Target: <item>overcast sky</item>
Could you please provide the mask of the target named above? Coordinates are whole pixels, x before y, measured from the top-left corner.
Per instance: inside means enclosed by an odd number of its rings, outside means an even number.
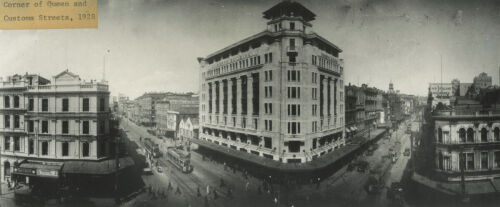
[[[242,39],[264,30],[266,22],[261,13],[280,1],[276,0],[231,1],[225,0],[99,0],[99,29],[77,29],[0,31],[0,77],[19,73],[36,73],[49,78],[67,68],[87,80],[102,78],[103,57],[106,56],[106,78],[109,82],[112,94],[123,93],[134,98],[148,91],[170,91],[185,92],[198,90],[198,66],[197,57],[202,57]],[[305,6],[318,15],[312,23],[315,31],[344,50],[341,56],[345,62],[345,83],[365,83],[386,90],[391,79],[397,89],[404,93],[426,95],[429,82],[440,81],[440,55],[443,60],[443,82],[456,78],[464,82],[472,82],[472,77],[483,71],[493,76],[493,84],[499,83],[500,46],[500,1],[496,0],[334,0],[328,1],[298,0]]]

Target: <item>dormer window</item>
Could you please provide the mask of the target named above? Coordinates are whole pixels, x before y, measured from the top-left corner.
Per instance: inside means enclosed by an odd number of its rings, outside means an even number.
[[[290,22],[290,30],[295,30],[295,22]]]

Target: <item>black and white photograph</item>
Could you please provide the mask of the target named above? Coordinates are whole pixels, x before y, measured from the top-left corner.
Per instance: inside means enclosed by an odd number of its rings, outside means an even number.
[[[0,207],[42,206],[47,207],[393,207],[500,207],[500,0],[0,0]]]

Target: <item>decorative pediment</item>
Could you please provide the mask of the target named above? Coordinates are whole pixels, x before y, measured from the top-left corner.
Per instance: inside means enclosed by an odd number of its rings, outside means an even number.
[[[71,72],[68,71],[70,70],[66,70],[53,77],[56,82],[78,82],[80,81],[80,77],[77,75]]]

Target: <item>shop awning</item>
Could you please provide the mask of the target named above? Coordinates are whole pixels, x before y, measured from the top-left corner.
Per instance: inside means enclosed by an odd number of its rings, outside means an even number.
[[[348,129],[350,128],[347,128],[345,129],[347,133],[352,132]]]
[[[359,129],[357,127],[353,127],[353,131],[355,131]]]
[[[105,159],[107,160],[91,161],[66,161],[62,169],[62,173],[71,174],[80,174],[101,175],[105,175],[117,172],[116,165],[116,159]],[[119,166],[118,170],[122,170],[126,168],[134,165],[134,162],[131,157],[125,157],[123,158],[119,158]]]
[[[15,167],[14,166],[14,170],[13,174],[42,177],[53,178],[58,178],[60,172],[63,165],[63,163],[56,163],[36,162],[32,162],[28,161],[21,163],[19,166]]]

